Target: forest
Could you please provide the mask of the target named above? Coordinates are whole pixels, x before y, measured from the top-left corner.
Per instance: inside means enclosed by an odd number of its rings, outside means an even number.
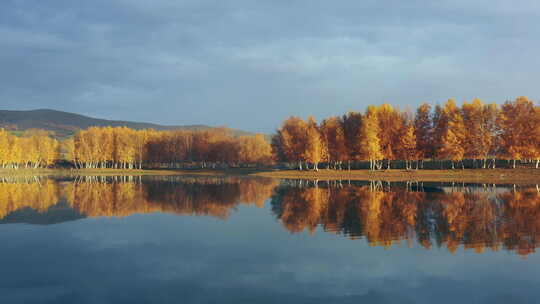
[[[511,160],[511,166],[515,169],[517,161],[534,162],[537,169],[540,163],[540,107],[525,97],[520,97],[513,101],[507,101],[500,107],[496,104],[484,104],[480,99],[475,99],[471,102],[464,102],[460,108],[452,98],[444,104],[433,107],[426,103],[419,106],[414,113],[410,111],[401,111],[388,104],[377,106],[369,106],[364,113],[350,112],[340,117],[325,118],[319,125],[312,116],[305,121],[298,117],[291,117],[285,121],[272,140],[273,155],[277,161],[298,163],[298,167],[302,170],[302,164],[317,171],[321,162],[335,169],[342,169],[345,162],[350,170],[351,162],[367,161],[371,170],[386,168],[390,169],[393,162],[400,161],[404,164],[405,169],[422,168],[424,160],[432,160],[445,161],[449,168],[454,169],[456,164],[463,168],[465,159],[472,160],[474,168],[495,168],[497,159]]]
[[[319,123],[311,116],[306,120],[295,116],[287,118],[269,141],[263,134],[235,136],[226,127],[200,131],[174,130],[170,131],[136,130],[125,127],[93,127],[77,132],[73,137],[60,141],[52,137],[50,132],[39,130],[28,130],[19,136],[0,129],[0,167],[5,168],[46,168],[62,162],[78,169],[97,168],[132,169],[165,168],[216,168],[278,165],[283,164],[300,169],[318,170],[322,168],[339,170],[359,168],[358,164],[365,163],[370,170],[400,168],[409,170],[425,168],[427,162],[438,162],[442,168],[465,168],[465,159],[471,168],[496,168],[498,160],[507,160],[508,166],[514,169],[519,162],[540,168],[540,107],[524,96],[500,105],[494,103],[486,104],[478,98],[458,106],[452,98],[442,105],[421,104],[416,110],[401,110],[389,104],[370,106],[363,112],[349,112],[343,115],[326,118]]]
[[[268,164],[271,160],[271,147],[263,134],[234,137],[228,129],[223,128],[201,131],[186,131],[182,130],[170,131],[136,130],[125,127],[90,127],[61,142],[51,137],[49,133],[39,130],[26,131],[21,137],[0,129],[0,167],[5,168],[41,168],[50,167],[63,162],[77,169],[111,168],[118,169],[167,168],[184,168],[189,165],[199,168],[215,167],[219,165],[236,166],[252,164]]]
[[[51,137],[49,132],[35,129],[26,131],[22,136],[16,136],[0,128],[0,167],[5,168],[17,169],[21,167],[30,168],[42,168],[51,166],[55,164],[59,157],[59,142],[55,139]]]
[[[237,166],[251,164],[263,164],[271,162],[271,148],[263,134],[235,137],[226,128],[220,128],[204,131],[189,131],[181,130],[171,131],[135,130],[124,127],[92,127],[78,133],[72,138],[65,142],[66,157],[77,168],[100,168],[133,169],[166,167],[171,168],[183,168],[187,165],[192,165],[199,168],[215,167],[219,165]]]

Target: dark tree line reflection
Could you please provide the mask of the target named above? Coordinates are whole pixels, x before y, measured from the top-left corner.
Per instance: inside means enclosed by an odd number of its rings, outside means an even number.
[[[140,213],[162,212],[181,215],[210,216],[226,219],[241,205],[253,204],[261,208],[269,198],[272,212],[290,233],[308,232],[315,233],[318,229],[355,239],[363,238],[372,246],[392,247],[397,244],[410,244],[417,243],[426,248],[443,247],[454,253],[460,246],[480,252],[487,250],[510,250],[525,256],[535,251],[540,243],[540,188],[485,185],[421,184],[417,183],[337,182],[281,181],[259,178],[219,177],[83,177],[74,179],[58,180],[42,178],[0,178],[0,221],[22,210],[33,210],[35,214],[46,214],[60,204],[65,204],[79,214],[89,217],[113,216],[117,217]]]
[[[230,178],[212,177],[196,178],[174,177],[164,177],[143,180],[94,182],[90,181],[69,183],[65,188],[67,200],[79,211],[89,216],[126,216],[136,213],[143,213],[162,212],[183,215],[213,216],[224,219],[228,218],[232,210],[241,204],[253,204],[262,207],[266,198],[270,196],[276,184],[275,180],[265,179]]]
[[[32,179],[20,178],[0,180],[0,219],[20,209],[29,208],[43,213],[62,201],[66,201],[68,205],[79,213],[89,217],[113,216],[117,217],[135,214],[159,212],[171,213],[181,215],[191,215],[212,216],[227,220],[232,210],[241,204],[253,204],[259,207],[263,206],[277,184],[276,180],[252,178],[199,177],[195,178],[177,177],[144,178],[136,177],[101,177],[82,177],[66,181],[57,181],[50,179]]]
[[[314,185],[281,185],[275,191],[271,201],[272,209],[287,230],[294,232],[309,231],[313,234],[320,225],[325,231],[345,235],[351,238],[365,238],[370,245],[390,247],[403,242],[411,244],[415,241],[425,248],[445,247],[451,252],[455,252],[460,245],[480,253],[487,249],[496,250],[503,248],[524,255],[534,252],[540,243],[540,189],[536,187],[508,188],[489,186],[480,187],[460,186],[421,188],[404,184],[386,188],[380,183],[372,183],[361,185],[345,185],[337,183],[325,183]]]

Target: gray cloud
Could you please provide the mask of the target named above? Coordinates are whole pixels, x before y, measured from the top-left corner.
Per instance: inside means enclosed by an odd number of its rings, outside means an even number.
[[[83,3],[64,0],[52,1],[7,0],[3,2],[0,18],[0,107],[8,109],[52,108],[108,118],[139,120],[170,124],[204,123],[270,132],[288,115],[314,115],[319,118],[352,110],[361,110],[369,103],[390,102],[401,106],[418,104],[423,101],[441,102],[450,97],[466,101],[476,97],[499,102],[521,95],[537,98],[540,88],[535,84],[536,72],[540,66],[537,18],[540,14],[540,6],[536,0],[511,3],[507,1],[405,1],[343,1],[332,3],[325,1],[155,1],[99,0]]]

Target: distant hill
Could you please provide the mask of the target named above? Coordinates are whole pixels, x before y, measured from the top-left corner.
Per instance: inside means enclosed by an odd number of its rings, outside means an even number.
[[[134,129],[142,129],[173,130],[177,129],[186,130],[207,130],[215,127],[204,125],[185,125],[171,126],[140,122],[110,120],[94,118],[73,113],[47,109],[37,109],[39,110],[20,111],[4,110],[0,110],[0,128],[4,128],[14,132],[18,132],[33,128],[54,131],[56,136],[61,138],[71,136],[79,130],[88,128],[92,126],[111,126],[116,127],[125,126]],[[231,129],[232,133],[238,136],[245,135],[252,135],[253,133],[235,129]]]

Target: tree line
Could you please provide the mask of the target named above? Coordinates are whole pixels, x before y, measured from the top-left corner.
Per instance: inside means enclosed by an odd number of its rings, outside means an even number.
[[[369,106],[364,113],[350,112],[340,117],[336,116],[327,118],[318,123],[312,116],[306,121],[298,117],[291,117],[285,120],[272,139],[271,145],[275,159],[282,162],[297,163],[300,170],[311,165],[314,170],[319,170],[319,163],[326,163],[328,168],[343,169],[345,162],[350,170],[351,162],[367,161],[371,170],[389,168],[397,161],[403,162],[406,169],[422,168],[424,160],[434,160],[445,161],[453,170],[456,164],[463,168],[465,159],[472,160],[475,167],[488,168],[495,168],[497,158],[512,161],[512,167],[516,168],[516,161],[534,161],[536,168],[540,166],[540,107],[525,97],[520,97],[512,101],[507,101],[500,107],[496,104],[485,104],[479,99],[464,103],[460,108],[452,98],[441,106],[424,103],[417,108],[415,113],[400,110],[388,104],[377,106]]]
[[[226,128],[216,128],[208,130],[172,130],[168,131],[136,130],[125,127],[94,127],[78,131],[72,138],[59,142],[44,130],[30,130],[18,136],[0,129],[0,168],[34,168],[49,167],[62,158],[77,168],[109,168],[124,169],[197,167],[198,168],[238,166],[266,165],[273,162],[294,164],[300,169],[308,168],[318,170],[322,162],[326,168],[341,169],[368,162],[370,170],[387,169],[399,166],[408,169],[424,168],[425,160],[436,161],[453,169],[456,165],[464,168],[464,159],[475,168],[495,168],[498,160],[508,160],[515,169],[517,161],[534,162],[536,167],[540,167],[540,107],[524,96],[500,105],[486,104],[477,98],[458,107],[452,98],[443,105],[422,104],[414,111],[403,111],[388,104],[370,106],[363,112],[350,112],[344,115],[325,118],[319,124],[312,116],[305,120],[296,116],[286,119],[268,143],[264,135],[235,136]]]
[[[0,128],[0,167],[16,169],[21,168],[44,168],[52,165],[59,159],[59,142],[55,139],[51,137],[49,132],[42,130],[31,129],[23,133],[22,136],[17,136]]]
[[[201,168],[223,166],[243,166],[269,164],[272,160],[271,147],[264,135],[260,134],[241,136],[234,136],[228,128],[219,128],[193,131],[181,130],[162,131],[150,130],[136,130],[125,127],[91,127],[87,129],[78,131],[73,137],[60,141],[54,138],[52,132],[33,129],[17,135],[0,128],[0,167],[13,169],[28,168],[46,168],[56,165],[61,161],[66,161],[77,169],[90,168],[138,169],[147,168],[158,168],[162,167],[175,168],[190,166]]]
[[[125,127],[92,127],[88,129],[80,131],[71,139],[67,140],[66,147],[68,158],[76,168],[97,168],[136,169],[161,167],[176,168],[183,167],[186,163],[203,168],[225,164],[229,165],[264,164],[271,160],[271,147],[262,134],[234,137],[228,129],[222,128],[200,131],[175,130],[171,131],[135,130]]]

